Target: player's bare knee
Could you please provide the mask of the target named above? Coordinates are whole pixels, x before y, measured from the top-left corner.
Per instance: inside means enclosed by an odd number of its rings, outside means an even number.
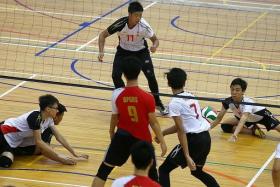
[[[96,177],[97,177],[103,180],[104,181],[106,181],[108,177],[112,170],[113,170],[114,166],[111,165],[107,163],[102,162],[100,166],[96,175]]]
[[[0,155],[0,167],[2,167],[9,168],[12,164],[14,160],[14,156],[13,153],[6,151],[4,152]]]
[[[223,132],[228,133],[232,133],[233,131],[233,125],[229,124],[221,124],[221,130],[222,128]]]

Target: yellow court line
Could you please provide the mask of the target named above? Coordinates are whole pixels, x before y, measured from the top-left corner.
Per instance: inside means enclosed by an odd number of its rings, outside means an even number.
[[[32,165],[36,162],[40,160],[40,159],[44,156],[40,155],[38,156],[32,161],[26,164],[27,166],[31,166]]]
[[[239,37],[250,28],[255,25],[258,21],[268,14],[268,12],[265,12],[263,13],[259,16],[245,28],[231,39],[227,42],[224,45],[224,46],[219,49],[212,54],[210,58],[207,59],[207,61],[208,61],[216,56],[225,48],[229,45],[235,40]]]

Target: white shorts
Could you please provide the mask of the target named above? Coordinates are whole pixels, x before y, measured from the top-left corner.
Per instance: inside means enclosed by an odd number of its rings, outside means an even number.
[[[277,145],[275,158],[280,158],[280,143]]]

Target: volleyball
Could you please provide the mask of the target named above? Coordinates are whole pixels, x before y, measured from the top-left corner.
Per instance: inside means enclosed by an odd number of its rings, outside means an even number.
[[[202,112],[202,116],[210,123],[212,123],[217,118],[217,114],[215,110],[211,107],[209,106],[207,106],[203,108],[201,112]]]

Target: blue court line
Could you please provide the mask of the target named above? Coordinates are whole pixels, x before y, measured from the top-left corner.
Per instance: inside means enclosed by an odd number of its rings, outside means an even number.
[[[87,80],[89,80],[93,81],[98,84],[109,87],[112,87],[113,89],[113,85],[104,83],[105,82],[94,80],[83,75],[76,70],[75,66],[78,61],[78,59],[74,59],[71,64],[71,69],[74,73],[83,78]]]
[[[179,16],[174,17],[171,21],[171,25],[177,29],[178,29],[182,31],[196,35],[198,35],[208,37],[226,40],[229,40],[233,38],[219,36],[215,36],[207,34],[203,34],[201,33],[195,32],[182,28],[178,26],[177,25],[176,21],[181,17]],[[258,40],[254,39],[256,40],[250,39],[242,39],[239,38],[235,39],[235,40],[251,42],[267,42],[276,43],[280,42],[280,40]]]
[[[106,16],[121,8],[132,1],[133,0],[128,0],[130,1],[127,1],[113,9],[97,18],[89,22],[85,22],[80,24],[80,28],[67,35],[63,38],[56,42],[50,45],[44,49],[39,52],[35,54],[35,56],[39,56],[51,48],[52,48],[62,42],[79,32],[84,29],[88,27],[92,24],[100,20]]]

